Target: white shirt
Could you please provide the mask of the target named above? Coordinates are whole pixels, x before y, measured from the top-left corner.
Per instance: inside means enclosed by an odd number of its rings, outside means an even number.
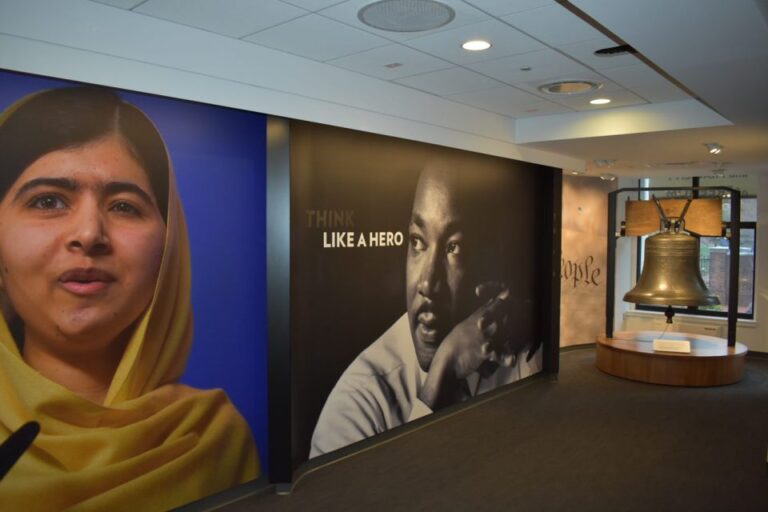
[[[427,375],[419,366],[407,316],[405,313],[378,339],[361,353],[344,372],[331,392],[322,410],[312,437],[310,458],[335,450],[431,413],[431,409],[417,398]],[[521,354],[514,366],[508,368],[501,366],[490,376],[481,378],[476,372],[466,378],[472,396],[477,395],[541,371],[541,349],[529,361],[525,361],[525,354]]]

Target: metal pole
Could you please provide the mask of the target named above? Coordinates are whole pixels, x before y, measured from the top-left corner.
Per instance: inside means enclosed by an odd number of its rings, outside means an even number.
[[[730,257],[729,266],[729,286],[728,309],[728,331],[727,338],[729,347],[735,347],[736,341],[736,334],[738,311],[739,285],[740,243],[740,205],[741,195],[739,190],[732,190],[731,195],[730,236],[729,243]]]
[[[618,190],[609,192],[608,197],[608,218],[607,241],[607,265],[606,288],[606,338],[613,338],[614,316],[615,284],[616,232],[616,211]]]
[[[289,120],[270,116],[267,121],[267,282],[269,417],[269,477],[271,482],[275,483],[278,491],[289,491],[292,478],[291,414],[290,327],[290,161]]]

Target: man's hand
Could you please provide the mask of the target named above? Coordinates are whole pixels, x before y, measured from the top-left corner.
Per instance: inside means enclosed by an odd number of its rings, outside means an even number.
[[[475,293],[483,303],[480,307],[453,328],[445,338],[436,352],[429,369],[426,381],[419,395],[420,399],[433,410],[452,404],[466,397],[467,391],[464,379],[472,373],[479,370],[487,374],[496,370],[498,364],[506,366],[513,366],[522,351],[531,348],[530,340],[522,340],[514,336],[512,322],[512,307],[509,288],[499,282],[486,282],[476,287]]]

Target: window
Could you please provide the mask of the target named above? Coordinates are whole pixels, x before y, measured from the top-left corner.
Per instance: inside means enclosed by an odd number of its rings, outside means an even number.
[[[666,178],[641,180],[640,187],[692,187],[727,186],[741,191],[740,239],[738,318],[754,319],[754,292],[757,204],[755,193],[757,189],[757,178],[750,176],[737,176],[694,178]],[[728,239],[724,237],[700,237],[699,268],[703,279],[709,290],[719,298],[721,305],[692,307],[674,307],[676,312],[681,313],[726,317],[728,312],[728,302],[730,253]],[[726,191],[704,190],[699,192],[699,197],[718,196],[723,198],[723,222],[729,222],[731,207],[730,195]],[[693,191],[655,191],[656,197],[693,197]],[[639,277],[643,262],[645,236],[639,238],[637,268]],[[664,311],[667,307],[637,304],[636,308],[641,310]],[[650,192],[642,192],[640,199],[650,199]]]

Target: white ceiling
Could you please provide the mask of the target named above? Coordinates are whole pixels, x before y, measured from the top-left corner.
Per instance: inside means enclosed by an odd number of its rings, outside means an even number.
[[[671,169],[708,170],[721,165],[733,170],[768,170],[768,100],[763,92],[768,78],[768,28],[766,0],[439,0],[455,9],[455,19],[443,28],[419,33],[388,32],[368,27],[357,18],[358,11],[372,0],[92,0],[93,24],[105,13],[102,3],[130,12],[131,16],[160,19],[229,38],[240,45],[255,45],[305,59],[308,74],[316,73],[317,66],[347,70],[395,86],[503,116],[515,124],[515,143],[584,160],[589,171],[595,173],[594,159],[615,159],[614,173],[637,173],[638,169]],[[543,94],[538,88],[542,83],[567,79],[586,79],[604,84],[600,90],[586,95],[559,97]],[[684,86],[695,98],[631,54],[598,58],[593,51],[617,44],[605,34],[612,34],[634,46],[644,57]],[[468,52],[459,47],[466,39],[487,38],[493,46],[485,52]],[[623,113],[644,119],[636,128],[610,128]],[[709,156],[702,143],[719,141],[726,149],[717,157]],[[613,101],[607,106],[590,106],[589,99],[606,96]],[[664,119],[663,112],[678,112],[676,120]],[[578,129],[587,121],[600,129]],[[554,122],[569,129],[549,130]],[[361,101],[362,91],[348,101]],[[14,2],[2,0],[3,6]]]
[[[587,101],[610,91],[616,99],[612,107],[651,103],[644,95],[651,94],[657,102],[688,97],[675,87],[671,87],[652,70],[630,55],[608,58],[595,57],[592,52],[616,44],[553,0],[441,0],[457,13],[452,22],[436,30],[414,33],[387,32],[367,26],[358,19],[357,12],[374,0],[322,1],[282,0],[134,0],[94,0],[138,13],[202,29],[406,86],[515,118],[594,109]],[[595,94],[578,97],[551,97],[536,89],[542,82],[563,79],[592,79],[606,85]],[[492,48],[482,52],[468,52],[459,46],[465,41],[480,38],[492,41]],[[599,69],[617,69],[620,81],[612,80]],[[632,72],[620,74],[629,66]]]

